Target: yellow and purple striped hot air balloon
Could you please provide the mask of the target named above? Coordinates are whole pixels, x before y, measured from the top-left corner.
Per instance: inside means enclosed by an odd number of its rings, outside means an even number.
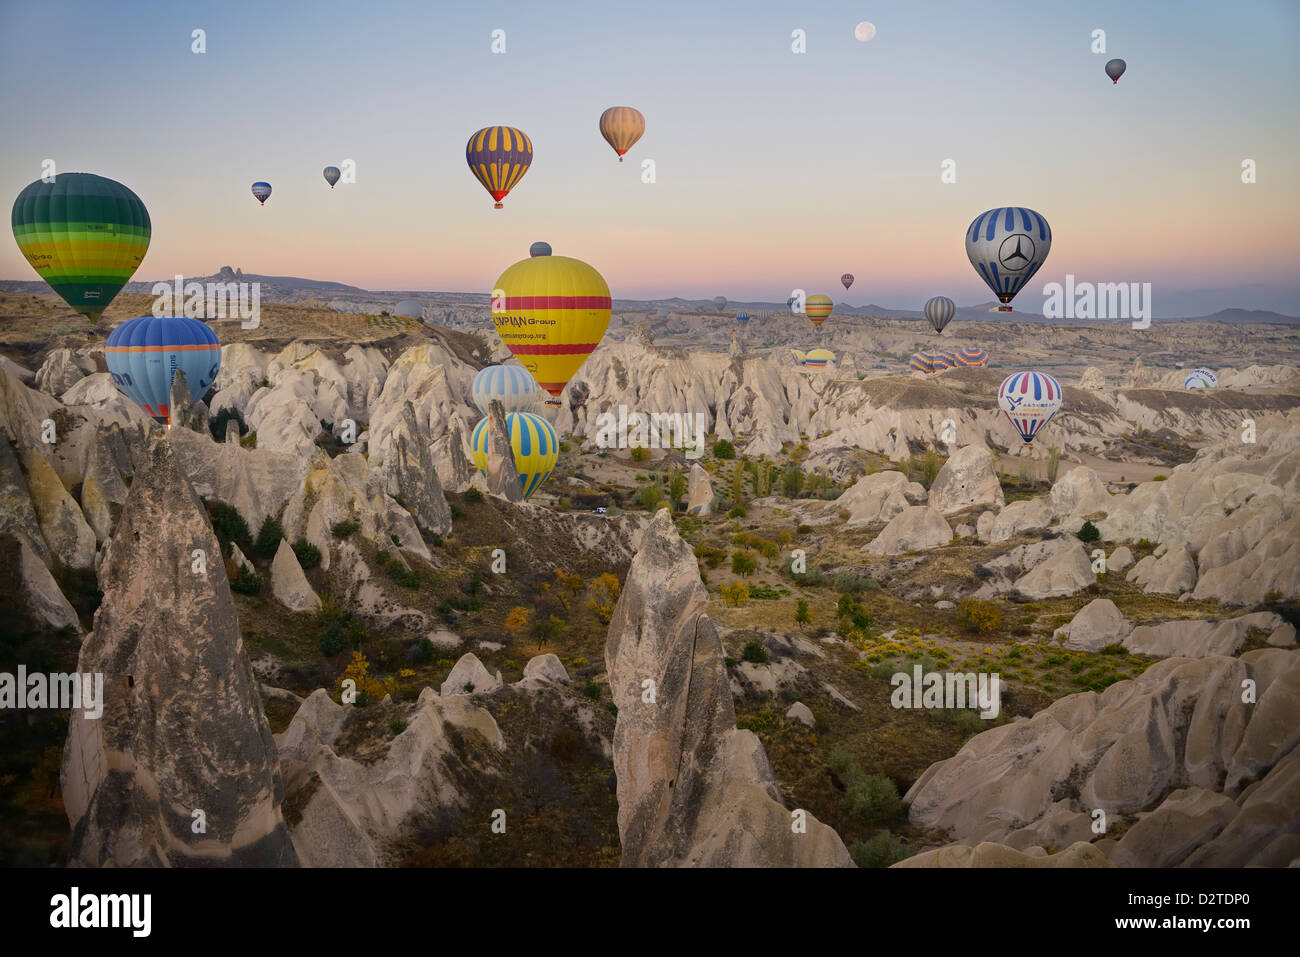
[[[831,314],[833,310],[833,301],[829,296],[818,294],[806,297],[804,311],[807,318],[816,326],[820,326]]]
[[[568,257],[546,254],[530,255],[506,269],[497,280],[493,294],[492,313],[499,336],[542,388],[558,399],[565,386],[599,344],[612,316],[610,290],[600,274],[587,263]]]
[[[935,372],[938,372],[957,367],[958,361],[955,353],[946,350],[942,350],[929,355]]]
[[[493,126],[480,129],[471,136],[466,147],[466,160],[473,174],[496,201],[494,205],[495,210],[503,208],[502,200],[517,184],[530,167],[533,156],[533,147],[528,136],[518,129],[505,126]]]
[[[948,353],[954,355],[958,366],[987,366],[989,362],[989,355],[983,348],[976,346],[969,346],[961,348],[954,353]]]
[[[644,116],[637,110],[631,107],[617,106],[606,109],[602,114],[599,121],[599,127],[601,134],[617,154],[621,164],[624,154],[644,135],[645,125]]]
[[[912,355],[909,365],[912,370],[928,374],[935,373],[934,358],[931,354],[923,352],[919,352]]]

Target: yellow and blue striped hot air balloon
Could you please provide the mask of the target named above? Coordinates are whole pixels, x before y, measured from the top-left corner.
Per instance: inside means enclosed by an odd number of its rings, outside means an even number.
[[[533,146],[528,136],[518,129],[505,126],[494,126],[480,129],[471,136],[466,147],[466,160],[473,174],[496,201],[494,208],[503,209],[502,200],[517,184],[530,167],[533,157]]]
[[[517,471],[520,477],[524,498],[528,499],[552,472],[558,457],[558,438],[552,426],[541,416],[526,412],[517,412],[506,415],[507,429]],[[490,421],[488,415],[476,425],[471,436],[472,457],[479,471],[486,476]]]
[[[828,350],[818,348],[808,352],[803,364],[809,368],[824,369],[828,363],[834,361],[835,357],[834,353]]]
[[[807,318],[816,326],[820,326],[831,314],[833,310],[833,301],[829,296],[818,294],[806,297],[804,312]]]
[[[542,388],[558,399],[565,386],[599,344],[609,324],[611,312],[610,290],[600,274],[584,261],[543,253],[518,261],[506,269],[497,280],[493,294],[493,320],[500,337]]]

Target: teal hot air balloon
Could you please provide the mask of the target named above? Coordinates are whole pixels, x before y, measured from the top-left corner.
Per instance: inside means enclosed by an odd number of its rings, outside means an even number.
[[[128,320],[111,331],[105,346],[106,360],[110,374],[122,392],[138,404],[150,415],[160,422],[168,422],[170,415],[169,403],[173,377],[177,370],[184,371],[192,402],[200,399],[214,383],[221,364],[221,348],[216,335],[205,323],[193,318],[144,316]]]
[[[75,310],[95,322],[139,266],[150,244],[151,218],[139,197],[123,184],[95,174],[72,172],[58,174],[52,181],[39,180],[28,185],[15,199],[11,216],[12,230],[20,251],[44,281]]]
[[[341,172],[339,168],[335,166],[326,166],[323,171],[324,178],[332,189],[341,177]]]
[[[259,181],[252,184],[251,189],[252,193],[259,202],[263,206],[267,198],[269,198],[272,192],[272,186],[268,183],[263,181]]]

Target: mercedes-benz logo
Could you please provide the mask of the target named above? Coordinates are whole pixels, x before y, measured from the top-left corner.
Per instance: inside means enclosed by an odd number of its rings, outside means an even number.
[[[1032,262],[1036,249],[1034,242],[1027,234],[1017,233],[1006,237],[999,248],[998,260],[1000,265],[1007,271],[1012,272],[1023,270]]]

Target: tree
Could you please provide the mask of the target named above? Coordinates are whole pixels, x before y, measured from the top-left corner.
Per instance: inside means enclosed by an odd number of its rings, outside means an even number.
[[[735,455],[735,451],[733,443],[725,439],[721,439],[714,443],[712,450],[713,456],[717,459],[732,459]]]
[[[732,572],[742,576],[746,576],[756,571],[757,567],[757,561],[754,554],[746,550],[739,550],[732,554]]]
[[[603,573],[591,582],[587,589],[589,597],[586,606],[594,612],[603,624],[608,625],[610,621],[621,592],[621,586],[617,577],[611,573]]]
[[[1094,542],[1100,539],[1101,533],[1091,521],[1085,521],[1076,536],[1083,542]]]
[[[263,557],[272,558],[278,550],[280,542],[284,536],[283,530],[279,522],[272,516],[268,516],[264,519],[254,544],[254,550]]]
[[[744,481],[745,473],[743,460],[737,460],[734,467],[733,472],[731,494],[732,506],[743,504],[744,492]]]
[[[800,598],[797,602],[794,618],[795,622],[800,626],[801,632],[805,626],[810,623],[811,619],[807,600]]]
[[[737,581],[720,588],[720,593],[723,599],[729,604],[736,606],[743,604],[749,599],[749,590],[743,582]]]
[[[674,469],[670,475],[668,491],[675,508],[686,492],[688,485],[686,477],[680,469]]]
[[[788,498],[797,498],[802,490],[804,478],[802,472],[796,464],[790,463],[784,471],[782,477],[782,486],[783,494]]]
[[[649,449],[642,446],[633,446],[630,451],[630,457],[632,461],[645,461],[649,459],[650,455]]]
[[[583,591],[585,586],[582,577],[576,573],[571,575],[566,573],[560,568],[556,568],[554,588],[550,590],[566,612],[569,607],[567,595],[571,598],[576,597]]]
[[[548,642],[554,643],[562,636],[567,622],[551,613],[544,618],[540,614],[533,629],[539,650]]]
[[[529,632],[531,613],[528,608],[521,606],[516,606],[507,614],[504,625],[507,632],[516,639],[520,639]]]
[[[664,496],[663,490],[657,481],[646,485],[641,490],[639,497],[640,504],[648,511],[656,511]]]

